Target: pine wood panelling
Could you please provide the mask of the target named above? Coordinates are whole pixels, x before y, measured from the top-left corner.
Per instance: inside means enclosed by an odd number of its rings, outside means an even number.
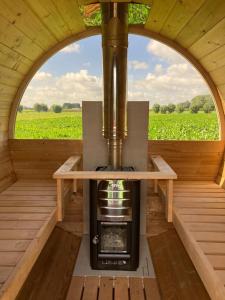
[[[26,74],[31,65],[32,62],[28,59],[22,55],[12,50],[8,47],[0,43],[0,57],[1,65],[2,65],[9,68],[13,70],[16,70],[23,74]]]
[[[157,154],[163,157],[165,160],[172,168],[177,174],[179,180],[215,180],[217,176],[218,170],[223,157],[224,146],[224,142],[219,141],[209,142],[182,141],[181,141],[149,141],[149,154]]]
[[[47,178],[51,179],[54,173],[70,156],[82,154],[82,141],[78,141],[50,140],[10,140],[9,143],[11,151],[11,155],[13,162],[14,168],[18,178]]]
[[[225,45],[221,47],[210,53],[202,58],[200,61],[202,64],[209,72],[217,69],[225,65]]]
[[[163,4],[163,6],[160,0],[154,0],[150,11],[149,17],[145,25],[146,28],[155,32],[160,32],[160,31],[170,12],[173,8],[176,2],[176,0],[165,0]]]
[[[211,52],[212,52],[225,44],[224,29],[225,31],[225,18],[218,23],[202,37],[193,44],[189,49],[192,54],[197,58],[200,59],[205,56]]]
[[[76,26],[73,31],[79,32],[85,29],[84,24],[79,16],[79,13],[77,12],[78,8],[76,1],[68,0],[65,1],[65,5],[66,6],[62,7],[63,1],[57,1],[57,4],[51,1],[47,1],[43,0],[39,1],[26,0],[26,1],[32,9],[39,17],[45,25],[55,36],[59,40],[63,40],[67,36],[72,34],[71,28],[75,22]],[[71,15],[74,10],[75,15],[74,16],[74,20],[71,20]],[[69,14],[66,16],[63,15],[63,12]],[[68,25],[68,21],[70,21],[70,25]],[[71,11],[68,13],[69,8]]]
[[[186,180],[215,180],[217,176],[220,164],[223,158],[224,142],[220,141],[206,142],[184,141],[149,141],[149,156],[154,154],[161,155],[177,174],[179,180],[185,179]],[[14,139],[9,141],[10,151],[16,173],[19,178],[29,178],[29,176],[36,178],[40,177],[51,178],[56,169],[72,155],[82,155],[82,141],[76,140],[62,140],[18,140]]]
[[[186,25],[179,33],[176,39],[180,44],[186,48],[188,48],[203,36],[220,21],[225,17],[225,2],[222,0],[208,0],[201,2],[203,3],[200,9],[194,14],[190,20]]]
[[[205,0],[194,1],[192,0],[187,0],[185,1],[176,1],[172,11],[171,11],[162,28],[160,31],[161,34],[172,39],[175,39],[177,35],[184,27],[193,16],[199,9],[204,2]]]
[[[44,50],[48,50],[50,47],[56,43],[56,39],[54,37],[46,28],[43,24],[38,18],[31,10],[26,4],[25,1],[19,0],[16,1],[17,6],[13,1],[8,1],[2,0],[0,3],[0,14],[28,37],[34,41],[38,46]],[[30,27],[29,24],[33,24]]]

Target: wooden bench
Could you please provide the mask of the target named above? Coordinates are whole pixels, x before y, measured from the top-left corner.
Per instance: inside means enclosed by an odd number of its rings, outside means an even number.
[[[72,156],[66,160],[64,164],[60,166],[54,174],[54,178],[57,178],[57,217],[58,221],[62,221],[64,216],[65,201],[64,186],[64,178],[62,178],[61,174],[64,174],[69,172],[73,172],[73,171],[78,169],[78,166],[81,160],[81,156]],[[77,192],[77,180],[72,178],[68,178],[73,180],[73,192]]]
[[[225,190],[213,181],[177,181],[174,185],[174,197],[173,222],[176,229],[203,282],[212,300],[221,300],[225,299]]]
[[[157,155],[152,155],[151,157],[151,161],[154,167],[157,171],[163,172],[169,174],[173,175],[172,174],[176,175],[174,177],[168,176],[168,178],[163,180],[161,178],[161,180],[165,185],[164,194],[166,202],[166,214],[167,220],[168,222],[172,222],[173,218],[173,180],[178,178],[174,171],[161,156]],[[158,193],[158,187],[159,181],[158,179],[154,179],[154,192]]]
[[[101,180],[110,179],[140,180],[166,180],[168,189],[167,198],[167,204],[166,217],[169,223],[172,221],[172,211],[173,189],[173,180],[177,179],[177,175],[163,159],[159,156],[154,156],[153,158],[155,166],[155,171],[134,171],[130,172],[118,171],[74,171],[74,168],[78,168],[76,167],[80,160],[80,157],[75,156],[70,158],[54,173],[53,178],[57,180],[57,199],[58,219],[60,222],[63,218],[64,212],[64,201],[62,193],[63,186],[64,180],[93,179]]]
[[[57,221],[56,208],[56,186],[54,180],[19,180],[0,194],[0,299],[15,299],[18,293],[53,229]]]

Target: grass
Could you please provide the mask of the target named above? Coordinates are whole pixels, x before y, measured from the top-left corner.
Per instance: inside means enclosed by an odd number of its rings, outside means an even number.
[[[219,131],[217,117],[215,112],[208,114],[201,112],[194,114],[187,112],[180,114],[175,113],[171,114],[156,114],[151,111],[149,118],[149,130],[148,135],[149,139],[158,140],[219,140]],[[51,112],[41,112],[41,113],[30,111],[25,111],[19,114],[18,112],[16,126],[15,137],[19,139],[82,139],[82,116],[81,112],[63,112],[58,114]]]

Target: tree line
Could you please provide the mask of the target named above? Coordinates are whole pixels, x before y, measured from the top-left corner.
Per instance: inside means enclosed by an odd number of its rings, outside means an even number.
[[[54,104],[50,107],[49,108],[46,104],[40,103],[35,103],[32,109],[37,112],[46,112],[51,111],[56,113],[60,113],[64,110],[80,109],[81,108],[80,103],[64,103],[61,107],[61,105]],[[18,111],[21,112],[26,108],[22,105],[21,104],[18,108]]]
[[[167,105],[161,105],[157,103],[153,105],[152,110],[156,113],[160,113],[164,114],[168,113],[172,113],[176,111],[178,113],[183,113],[184,111],[188,111],[194,114],[198,113],[200,111],[204,111],[205,113],[209,113],[213,111],[215,111],[215,106],[212,97],[209,95],[201,95],[194,97],[191,101],[187,101],[176,104],[171,103]]]

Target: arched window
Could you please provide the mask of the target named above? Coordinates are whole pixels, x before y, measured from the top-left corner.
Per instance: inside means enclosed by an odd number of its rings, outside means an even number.
[[[146,37],[130,34],[129,38],[128,59],[128,91],[127,95],[128,101],[148,100],[150,104],[149,123],[149,139],[164,140],[214,140],[219,139],[219,131],[218,120],[213,98],[207,85],[197,70],[182,56],[168,46]],[[64,48],[47,61],[35,75],[27,87],[18,110],[16,124],[15,137],[25,139],[82,139],[82,101],[102,101],[103,95],[101,36],[94,36],[76,42]]]

